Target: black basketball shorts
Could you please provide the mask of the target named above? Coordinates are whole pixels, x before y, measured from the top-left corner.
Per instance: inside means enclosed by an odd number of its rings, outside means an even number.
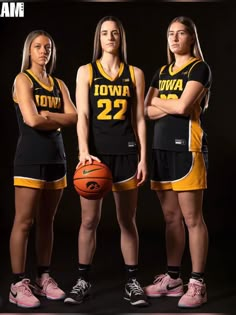
[[[66,188],[67,184],[66,169],[66,164],[49,164],[45,165],[14,165],[14,186],[19,186],[32,188],[43,189],[51,189],[53,190]]]
[[[105,164],[109,167],[112,173],[113,178],[113,182],[112,191],[118,191],[129,190],[137,188],[137,176],[138,156],[135,154],[131,155],[97,155],[98,158]]]
[[[185,191],[203,189],[207,189],[207,152],[176,152],[163,150],[153,149],[152,154],[151,186],[151,190],[164,190]]]

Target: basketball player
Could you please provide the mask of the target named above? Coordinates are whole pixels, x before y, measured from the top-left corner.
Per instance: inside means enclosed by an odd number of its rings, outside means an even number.
[[[37,307],[40,303],[31,290],[31,284],[25,272],[28,238],[34,219],[36,224],[36,252],[38,265],[34,293],[55,300],[63,299],[65,294],[50,275],[50,266],[53,244],[53,222],[63,191],[66,186],[66,160],[62,136],[60,128],[75,124],[77,120],[77,115],[75,107],[71,100],[68,90],[64,82],[50,75],[55,67],[56,53],[56,48],[53,40],[49,34],[44,31],[38,30],[30,33],[27,37],[24,44],[21,72],[17,75],[13,87],[13,95],[20,134],[17,145],[14,163],[15,209],[15,217],[10,239],[10,250],[13,279],[10,290],[9,301],[20,307],[30,308]]]
[[[145,100],[145,108],[148,118],[155,120],[152,159],[153,157],[151,180],[151,188],[157,193],[164,215],[166,227],[167,273],[156,277],[153,284],[144,288],[147,295],[151,297],[168,296],[182,296],[178,303],[179,307],[191,308],[198,307],[207,301],[206,286],[204,280],[204,272],[208,248],[208,233],[202,212],[203,192],[207,187],[207,150],[206,137],[202,125],[202,116],[208,104],[209,89],[211,85],[211,72],[203,57],[198,39],[196,27],[191,19],[184,17],[177,17],[170,24],[167,31],[168,48],[167,46],[168,65],[161,67],[155,74]],[[187,291],[184,295],[182,279],[180,277],[180,267],[185,245],[185,231],[184,222],[187,227],[192,265],[192,271]]]
[[[77,80],[76,98],[78,113],[77,129],[79,146],[79,164],[91,163],[95,160],[107,164],[113,174],[113,192],[116,208],[117,218],[121,233],[121,250],[123,255],[127,277],[125,287],[125,298],[133,305],[147,305],[147,299],[137,279],[139,238],[135,221],[138,192],[138,186],[142,185],[147,178],[146,153],[146,130],[144,114],[144,75],[140,69],[127,64],[127,58],[125,32],[121,23],[116,17],[108,16],[101,19],[97,25],[94,42],[93,62],[82,66],[78,69]],[[81,196],[82,219],[78,239],[78,276],[75,284],[65,300],[65,303],[79,304],[88,296],[91,285],[89,273],[96,247],[96,232],[101,216],[102,200],[87,200]]]

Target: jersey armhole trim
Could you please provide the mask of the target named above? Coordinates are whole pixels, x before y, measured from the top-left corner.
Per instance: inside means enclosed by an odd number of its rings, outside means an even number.
[[[14,102],[18,104],[18,102],[16,96],[14,96],[14,92],[15,80],[16,80],[15,78],[12,88],[12,97]],[[20,72],[24,75],[25,75],[30,82],[31,84],[31,88],[33,88],[33,82],[29,76],[26,72]],[[26,69],[25,71],[27,71]]]
[[[88,64],[89,70],[89,83],[90,87],[91,87],[93,79],[93,71],[92,64],[90,63]]]
[[[203,60],[197,60],[191,67],[188,72],[188,78],[189,76],[189,75],[193,68],[196,64],[202,61]]]
[[[131,77],[131,79],[135,87],[136,87],[136,83],[134,71],[134,67],[130,65],[129,64],[129,69]]]
[[[163,72],[166,67],[166,65],[165,65],[163,66],[162,66],[160,70],[159,75]]]
[[[61,92],[61,87],[62,85],[61,80],[55,77],[54,78],[58,85]]]
[[[27,72],[22,72],[28,79],[31,83],[31,87],[33,88],[33,82],[29,75],[27,74],[28,72],[29,71],[25,70]]]

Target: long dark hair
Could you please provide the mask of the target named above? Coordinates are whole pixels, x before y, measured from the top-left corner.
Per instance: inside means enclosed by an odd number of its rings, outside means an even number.
[[[170,28],[173,23],[178,22],[184,25],[189,33],[193,38],[194,40],[191,49],[191,55],[200,59],[204,60],[203,54],[201,49],[198,37],[197,29],[195,24],[189,17],[183,16],[179,16],[175,18],[170,22],[170,23],[167,30],[167,36],[168,38],[169,30]],[[175,60],[174,55],[171,51],[167,42],[167,56],[169,65],[171,63]]]
[[[116,24],[119,30],[120,35],[120,39],[119,56],[121,61],[127,63],[127,48],[125,31],[123,26],[120,20],[117,18],[113,16],[104,16],[98,23],[95,32],[94,41],[94,45],[93,56],[92,61],[94,62],[98,59],[100,59],[102,55],[102,51],[100,39],[101,30],[102,24],[106,21],[114,21]]]
[[[28,34],[24,44],[22,62],[21,67],[21,71],[23,71],[29,68],[30,68],[31,64],[30,51],[30,47],[34,39],[41,35],[48,37],[50,40],[52,45],[51,50],[51,57],[47,65],[46,66],[47,71],[50,75],[52,73],[55,67],[56,63],[56,47],[54,42],[50,34],[43,30],[35,30]]]

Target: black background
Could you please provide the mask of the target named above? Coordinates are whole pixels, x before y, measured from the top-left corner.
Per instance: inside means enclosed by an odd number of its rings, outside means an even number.
[[[64,80],[70,91],[72,99],[75,100],[75,80],[78,67],[91,61],[92,56],[94,32],[98,21],[105,15],[116,15],[122,22],[126,31],[128,47],[128,63],[141,68],[145,73],[147,91],[151,78],[158,67],[166,63],[166,32],[169,22],[178,15],[186,15],[195,20],[201,45],[205,58],[212,70],[213,82],[209,109],[205,117],[205,127],[208,134],[209,146],[209,162],[208,185],[204,200],[204,216],[209,229],[210,244],[207,268],[207,280],[209,291],[209,302],[203,311],[230,312],[235,315],[235,264],[232,256],[234,252],[235,208],[235,164],[236,156],[235,133],[235,39],[236,21],[232,4],[226,1],[194,2],[163,2],[153,1],[111,2],[43,1],[41,2],[25,2],[25,18],[0,18],[0,73],[1,77],[0,102],[0,133],[1,137],[0,168],[0,250],[1,254],[0,273],[0,292],[4,306],[2,311],[10,312],[21,311],[8,303],[8,295],[11,278],[11,272],[8,245],[10,232],[14,216],[13,162],[18,132],[18,128],[11,93],[13,81],[20,68],[24,41],[29,32],[36,29],[43,29],[49,32],[54,39],[57,47],[57,66],[55,75]],[[111,193],[104,201],[102,219],[98,229],[98,246],[94,261],[97,286],[96,298],[89,303],[85,303],[76,310],[67,308],[63,303],[42,301],[41,312],[83,312],[95,313],[102,309],[102,314],[114,314],[117,310],[135,312],[122,301],[123,279],[122,259],[119,249],[119,230],[117,226],[113,198]],[[68,186],[65,190],[55,221],[55,246],[53,254],[53,270],[64,289],[69,290],[74,279],[77,266],[77,234],[80,222],[80,207],[79,198],[73,187],[72,178],[77,161],[77,140],[75,126],[63,130],[64,140],[68,162]],[[137,221],[140,234],[140,251],[141,279],[145,284],[153,279],[154,274],[165,270],[164,225],[159,203],[148,182],[140,189],[137,213]],[[177,311],[176,300],[163,300],[153,301],[147,312],[166,311]],[[153,123],[148,120],[148,163],[150,167],[150,154],[152,139]],[[191,268],[189,254],[186,253],[183,263],[185,269],[183,273],[185,284]],[[29,249],[27,272],[34,271],[33,248]],[[32,238],[29,244],[34,247]]]
[[[235,107],[235,36],[236,24],[232,6],[229,2],[122,2],[113,3],[100,2],[69,2],[60,3],[46,2],[25,2],[24,18],[0,18],[1,57],[0,128],[1,139],[0,212],[0,232],[9,233],[14,215],[13,161],[18,133],[18,129],[11,94],[11,89],[15,76],[20,70],[23,45],[25,39],[29,32],[36,29],[43,29],[49,32],[54,39],[57,47],[57,64],[55,75],[64,80],[67,85],[74,101],[76,72],[79,66],[92,60],[93,40],[96,24],[105,15],[115,15],[121,20],[126,31],[128,47],[128,62],[143,69],[146,80],[146,90],[155,71],[158,67],[166,63],[166,32],[169,22],[178,15],[186,15],[192,18],[197,25],[199,38],[205,58],[212,70],[213,82],[209,109],[206,114],[205,122],[209,143],[209,164],[208,189],[205,194],[204,207],[204,215],[209,228],[210,238],[218,237],[223,238],[228,242],[233,234],[235,223]],[[70,127],[63,131],[68,163],[68,186],[65,190],[55,222],[55,229],[60,233],[70,231],[76,233],[80,222],[80,206],[79,199],[73,187],[72,178],[77,161],[77,140],[75,127]],[[140,189],[137,216],[138,227],[142,236],[150,232],[163,234],[163,222],[159,204],[154,193],[149,188],[149,181]],[[102,218],[98,233],[117,230],[113,199],[111,194],[105,199]],[[148,134],[148,161],[150,166],[150,153],[153,126],[152,122],[147,122]]]

